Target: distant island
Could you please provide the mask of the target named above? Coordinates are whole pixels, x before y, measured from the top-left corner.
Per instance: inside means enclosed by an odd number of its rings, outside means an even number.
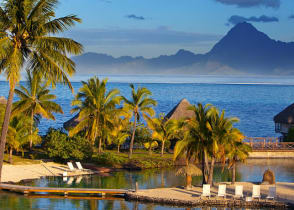
[[[162,55],[155,58],[147,59],[141,56],[137,57],[125,56],[115,58],[109,55],[89,52],[73,58],[77,65],[78,73],[89,74],[178,74],[187,75],[191,74],[220,75],[282,75],[294,75],[294,42],[285,42],[273,40],[264,33],[259,31],[250,23],[245,22],[235,25],[207,54],[196,54],[182,49],[173,55]]]

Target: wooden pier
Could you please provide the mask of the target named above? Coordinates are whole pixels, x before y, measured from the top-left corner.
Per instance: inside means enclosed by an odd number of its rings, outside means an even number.
[[[19,193],[22,193],[26,195],[33,193],[47,193],[64,194],[62,195],[67,196],[70,194],[94,194],[103,196],[107,194],[114,195],[119,195],[123,196],[128,192],[131,190],[119,189],[105,189],[85,188],[66,188],[36,187],[18,185],[6,184],[0,184],[0,189],[2,190],[6,190]]]

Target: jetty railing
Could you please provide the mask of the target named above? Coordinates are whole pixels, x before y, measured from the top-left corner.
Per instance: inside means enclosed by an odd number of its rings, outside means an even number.
[[[280,142],[279,138],[277,137],[246,137],[244,140],[245,143],[249,144],[252,148],[253,151],[294,151],[294,142]]]

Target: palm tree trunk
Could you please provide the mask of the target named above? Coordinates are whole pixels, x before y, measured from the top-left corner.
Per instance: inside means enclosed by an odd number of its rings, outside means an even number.
[[[151,148],[152,144],[152,141],[149,146],[149,155],[152,155],[152,146]]]
[[[233,164],[232,173],[232,184],[235,184],[236,178],[236,163]]]
[[[99,141],[98,153],[101,154],[102,150],[102,136],[101,138],[100,136]]]
[[[207,183],[207,179],[206,164],[206,154],[204,150],[202,153],[202,184],[206,184]]]
[[[7,103],[5,112],[4,121],[3,121],[0,146],[0,184],[1,182],[3,161],[4,159],[4,155],[6,140],[7,133],[10,120],[11,111],[13,99],[15,86],[15,82],[13,82],[10,86],[9,94]]]
[[[212,187],[213,179],[213,175],[215,162],[215,158],[213,157],[211,161],[211,163],[209,172],[208,185],[209,183]]]
[[[12,164],[13,163],[12,156],[13,151],[11,147],[9,150],[9,163]]]
[[[32,147],[32,143],[33,144],[32,140],[33,126],[33,120],[34,114],[32,111],[31,116],[31,122],[30,135],[31,135],[30,138],[30,143],[29,148],[31,151]]]
[[[162,157],[164,153],[164,149],[165,141],[162,141],[161,155],[161,157]]]
[[[120,153],[120,145],[118,143],[117,149],[117,153]]]
[[[136,112],[134,116],[134,120],[133,131],[132,136],[130,144],[129,153],[129,158],[130,160],[132,155],[133,149],[134,139],[135,135],[136,125],[137,118],[137,114]]]

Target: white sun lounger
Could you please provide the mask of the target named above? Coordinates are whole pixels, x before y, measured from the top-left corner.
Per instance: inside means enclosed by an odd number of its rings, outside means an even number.
[[[67,162],[67,164],[69,168],[70,171],[76,171],[76,170],[71,162]]]
[[[211,195],[210,190],[210,185],[208,184],[203,184],[203,191],[201,195],[201,197],[209,197],[209,199]]]
[[[268,197],[267,195],[266,199],[275,199],[276,197],[276,187],[269,187]]]
[[[89,171],[89,169],[84,169],[81,164],[80,162],[76,162],[76,165],[79,170],[85,171]]]
[[[225,199],[226,195],[226,185],[222,184],[218,186],[218,195],[216,196],[220,197],[224,197]]]
[[[252,198],[256,198],[260,199],[261,198],[260,191],[260,185],[253,185],[252,196]]]
[[[235,187],[235,193],[234,198],[243,198],[244,197],[243,192],[243,186],[242,185],[238,185],[236,186]]]

